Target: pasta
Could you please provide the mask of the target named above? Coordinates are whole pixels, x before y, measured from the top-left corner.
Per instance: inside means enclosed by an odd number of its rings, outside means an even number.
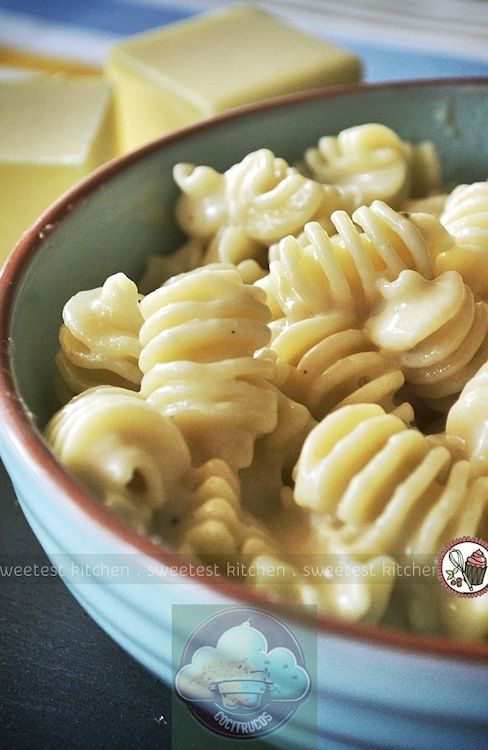
[[[256,262],[259,268],[266,264],[266,248],[257,241],[249,236],[243,226],[230,225],[220,228],[209,243],[204,258],[205,264],[215,262],[232,263],[239,267],[240,264],[252,260]]]
[[[190,238],[198,238],[205,241],[210,240],[227,221],[227,212],[225,196],[225,177],[211,167],[180,163],[175,166],[173,173],[174,180],[182,192],[175,209],[176,216],[182,228]]]
[[[139,310],[139,295],[136,285],[121,272],[107,278],[102,288],[80,292],[72,297],[66,304],[63,311],[64,324],[61,328],[59,336],[61,348],[56,360],[59,373],[70,394],[76,394],[96,385],[109,384],[138,390],[142,375],[138,366],[140,348],[138,336],[143,319]]]
[[[355,189],[357,193],[357,205],[369,204],[373,200],[378,199],[386,202],[393,207],[399,208],[404,200],[411,195],[417,196],[425,194],[440,184],[440,166],[436,151],[429,142],[413,146],[401,140],[396,133],[386,126],[374,122],[342,130],[337,137],[325,136],[320,139],[318,147],[306,149],[304,159],[306,168],[314,179],[324,183],[335,184],[345,188]]]
[[[209,563],[216,563],[222,564],[242,562],[248,565],[256,555],[269,553],[274,547],[272,536],[258,520],[243,511],[241,506],[240,483],[234,471],[222,459],[213,459],[194,470],[193,483],[186,515],[179,527],[175,541],[176,548],[180,551]]]
[[[323,585],[312,585],[300,572],[280,549],[270,529],[256,518],[242,509],[239,482],[234,472],[222,460],[212,460],[195,470],[189,504],[186,509],[186,516],[172,540],[177,550],[209,564],[217,564],[221,570],[235,567],[237,577],[241,577],[249,585],[279,599],[285,594],[288,600],[308,604],[318,604],[322,610],[334,615],[355,619],[378,619],[384,611],[392,584],[392,578],[382,574],[383,567],[388,558],[376,558],[371,561],[371,578],[360,578],[356,582],[335,580]],[[352,565],[354,560],[344,552],[342,563]],[[380,574],[384,581],[377,580]]]
[[[275,513],[280,503],[280,497],[284,487],[292,486],[291,478],[292,470],[298,458],[305,437],[316,423],[306,407],[277,390],[277,424],[273,431],[257,439],[252,464],[241,473],[243,495],[246,500],[246,509],[251,511],[256,517],[268,519]]]
[[[155,511],[163,507],[177,506],[184,491],[182,481],[190,466],[190,455],[186,444],[178,430],[170,420],[163,417],[138,394],[122,388],[107,386],[101,386],[88,390],[74,398],[51,419],[46,429],[46,436],[59,460],[109,507],[142,531],[149,531]]]
[[[176,250],[168,255],[150,255],[147,260],[145,270],[138,284],[139,290],[145,295],[155,290],[171,277],[180,273],[192,270],[202,264],[205,250],[205,245],[199,240],[193,239],[185,242]]]
[[[479,182],[468,185],[458,185],[447,198],[440,219],[443,224],[455,240],[446,250],[436,257],[436,267],[439,272],[446,270],[458,270],[475,293],[484,298],[488,298],[488,275],[487,271],[488,247],[488,182]]]
[[[268,594],[282,600],[315,605],[319,611],[341,618],[374,622],[381,620],[387,608],[395,580],[393,558],[383,555],[358,557],[337,540],[332,552],[325,544],[317,519],[314,514],[296,504],[291,489],[283,494],[281,506],[274,510],[272,519],[273,537],[279,550],[287,550],[279,555],[262,555],[254,561],[261,563],[256,575],[246,582],[263,590]]]
[[[249,155],[240,163],[235,165],[229,170],[227,196],[231,223],[243,226],[250,236],[268,245],[279,240],[286,235],[299,233],[307,221],[322,217],[326,220],[334,208],[342,207],[343,202],[349,205],[346,197],[336,188],[322,185],[299,174],[295,168],[289,166],[283,159],[276,158],[270,150],[262,149]]]
[[[394,211],[383,202],[374,201],[370,207],[363,206],[354,212],[351,218],[343,211],[334,212],[331,217],[337,231],[331,238],[317,222],[306,223],[301,243],[292,237],[283,238],[275,250],[270,265],[269,278],[258,283],[267,291],[272,311],[278,306],[290,321],[295,321],[332,310],[356,310],[358,319],[364,318],[365,313],[378,299],[378,280],[382,278],[395,279],[405,268],[415,268],[427,278],[433,278],[432,251],[414,221]],[[356,225],[362,226],[363,232],[359,232]]]
[[[461,536],[488,538],[488,280],[484,261],[488,248],[488,181],[448,188],[442,184],[440,165],[434,143],[410,144],[384,125],[369,122],[320,139],[295,166],[263,147],[221,173],[212,167],[181,163],[173,169],[180,195],[174,211],[187,240],[169,257],[151,258],[139,288],[121,272],[109,277],[102,287],[78,293],[65,304],[57,362],[65,405],[50,419],[45,436],[59,460],[103,503],[143,533],[280,601],[315,605],[318,610],[343,619],[400,624],[412,630],[478,639],[488,637],[488,596],[461,600],[423,579],[401,588],[397,566],[420,558],[433,564],[446,542]]]
[[[317,219],[330,228],[329,217],[333,210],[340,208],[353,208],[358,201],[339,187],[321,184],[302,175],[282,158],[278,158],[268,149],[261,149],[250,154],[222,175],[210,167],[179,163],[174,170],[175,180],[182,192],[176,208],[176,215],[182,228],[189,236],[207,243],[206,262],[239,262],[246,259],[264,258],[266,248],[286,235],[300,233],[306,222]]]
[[[447,271],[432,280],[425,279],[416,271],[403,271],[395,282],[384,282],[381,291],[385,302],[379,311],[370,318],[366,326],[371,340],[384,351],[396,354],[397,359],[413,392],[427,400],[430,405],[441,410],[450,403],[449,397],[457,395],[488,357],[488,308],[485,302],[476,302],[473,293],[456,271]]]
[[[446,422],[446,433],[448,437],[461,440],[461,446],[475,473],[481,475],[488,475],[488,416],[486,412],[488,389],[488,365],[484,364],[466,384],[457,400],[449,410]]]
[[[366,561],[363,573],[354,578],[350,575],[341,580],[340,573],[336,578],[323,576],[318,571],[324,566],[313,564],[306,568],[305,575],[298,569],[281,558],[269,554],[257,556],[252,562],[257,574],[247,578],[246,583],[265,592],[269,596],[277,600],[317,606],[318,610],[334,617],[352,621],[379,622],[386,610],[394,582],[394,578],[389,571],[393,568],[391,558],[378,556]],[[353,570],[360,567],[358,560],[344,552],[336,554],[334,569]]]
[[[145,320],[140,333],[142,347],[139,364],[144,374],[140,392],[163,414],[169,416],[181,430],[191,449],[194,460],[200,463],[212,458],[221,458],[235,468],[243,468],[251,463],[255,438],[273,430],[276,425],[277,413],[276,395],[266,379],[272,377],[273,363],[269,358],[256,359],[253,354],[269,340],[267,324],[269,313],[259,289],[243,283],[236,268],[217,265],[211,265],[173,278],[145,298],[140,307]]]
[[[438,609],[433,611],[438,613],[438,619],[433,628],[434,632],[442,630],[452,637],[462,637],[468,640],[479,640],[488,638],[488,601],[485,595],[477,598],[461,599],[457,598],[453,603],[452,597],[440,597],[438,592]],[[411,625],[416,625],[411,619]]]
[[[288,325],[271,344],[272,349],[290,366],[288,373],[281,386],[282,390],[292,398],[308,407],[315,419],[320,420],[331,411],[345,404],[367,402],[379,403],[390,411],[396,409],[395,397],[404,384],[405,378],[393,359],[377,351],[361,328],[347,327],[347,321],[333,313],[317,316]]]
[[[388,414],[377,404],[359,404],[344,407],[324,419],[306,438],[296,470],[295,497],[298,504],[311,508],[324,516],[323,534],[327,537],[337,537],[355,554],[435,554],[451,539],[461,535],[481,535],[486,529],[481,528],[488,502],[488,477],[473,478],[469,461],[455,461],[447,447],[434,444],[417,430],[410,429],[396,415]],[[325,520],[326,515],[332,518],[331,522]]]

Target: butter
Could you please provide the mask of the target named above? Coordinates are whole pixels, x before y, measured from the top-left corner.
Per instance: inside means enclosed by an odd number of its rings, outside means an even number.
[[[73,78],[40,76],[18,80],[0,81],[0,266],[23,232],[61,193],[102,163],[116,154],[110,84],[94,78]]]
[[[350,52],[294,29],[272,15],[251,6],[241,5],[221,12],[204,14],[192,19],[124,39],[111,48],[106,73],[113,82],[121,151],[128,151],[177,128],[240,105],[299,90],[358,81],[361,75],[361,66],[358,58]]]

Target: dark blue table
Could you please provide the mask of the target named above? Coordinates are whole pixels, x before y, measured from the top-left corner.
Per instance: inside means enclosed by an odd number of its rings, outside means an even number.
[[[91,619],[78,604],[58,577],[8,576],[0,567],[0,749],[6,750],[163,750],[171,747],[171,692],[166,686],[149,674],[116,645]],[[26,565],[31,562],[44,563],[48,561],[26,522],[5,472],[0,463],[0,564]]]

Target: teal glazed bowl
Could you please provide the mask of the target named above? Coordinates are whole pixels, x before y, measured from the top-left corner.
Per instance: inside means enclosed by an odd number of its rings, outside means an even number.
[[[269,601],[230,579],[224,584],[183,574],[180,556],[140,535],[103,507],[59,465],[43,440],[41,431],[55,407],[53,388],[58,329],[64,302],[78,290],[99,286],[108,275],[120,270],[135,280],[141,276],[147,255],[172,251],[182,239],[173,216],[177,192],[171,173],[176,162],[208,164],[222,171],[257,148],[266,147],[292,162],[321,137],[364,122],[383,122],[408,141],[434,140],[441,155],[445,181],[468,182],[488,178],[488,80],[463,79],[349,87],[309,92],[238,110],[170,135],[100,169],[54,204],[23,237],[1,272],[0,284],[0,451],[25,516],[52,561],[64,561],[59,571],[77,600],[124,649],[157,676],[171,684],[172,606],[179,604],[247,605],[266,609]],[[297,613],[296,627],[315,631],[317,639],[316,721],[298,712],[286,737],[269,736],[269,741],[292,747],[425,749],[486,747],[488,732],[488,644],[458,642],[431,636],[419,636],[385,627],[342,623],[324,615],[312,620]],[[127,582],[100,577],[79,580],[72,570],[93,555],[122,556],[134,577]],[[151,565],[166,571],[172,564],[180,567],[170,583],[157,585],[143,577]]]

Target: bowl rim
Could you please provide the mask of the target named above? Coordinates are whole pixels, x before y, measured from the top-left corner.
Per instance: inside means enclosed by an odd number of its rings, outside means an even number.
[[[129,153],[115,158],[104,164],[62,195],[25,231],[0,271],[0,409],[4,414],[4,430],[17,451],[28,456],[31,463],[47,476],[64,496],[103,528],[147,557],[165,566],[181,568],[190,561],[169,547],[142,535],[106,508],[67,472],[56,459],[30,418],[16,389],[10,361],[10,326],[18,284],[36,251],[51,229],[93,190],[132,164],[175,142],[182,141],[203,130],[218,128],[223,124],[264,112],[321,99],[332,99],[375,91],[442,88],[461,88],[465,86],[488,87],[488,76],[417,79],[351,84],[305,91],[281,96],[239,107],[172,132]],[[488,662],[488,643],[459,641],[437,635],[417,634],[380,624],[374,625],[361,622],[348,622],[328,615],[294,611],[291,607],[290,618],[315,628],[318,634],[324,633],[415,656],[443,657],[464,662]],[[215,585],[215,576],[198,578],[197,583],[219,592],[237,603],[264,608],[280,604],[265,595],[228,578]]]

